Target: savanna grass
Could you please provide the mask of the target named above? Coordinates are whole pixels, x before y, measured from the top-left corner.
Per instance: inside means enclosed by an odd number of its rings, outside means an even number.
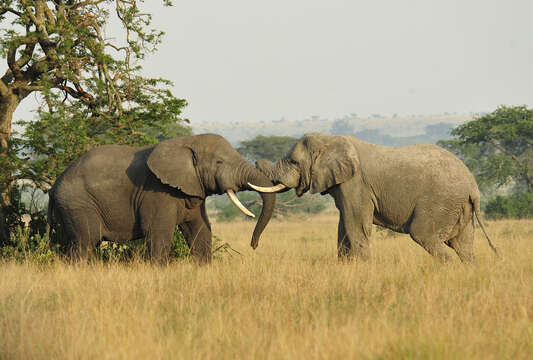
[[[210,266],[198,266],[190,260],[177,261],[166,267],[153,266],[142,261],[69,265],[59,261],[45,267],[32,263],[6,262],[0,265],[0,358],[15,359],[109,358],[216,359],[226,358],[265,359],[339,359],[343,358],[386,359],[392,358],[425,359],[467,358],[472,359],[530,358],[533,353],[533,221],[490,221],[488,230],[505,258],[498,260],[494,257],[480,231],[476,231],[477,264],[466,266],[457,261],[444,265],[436,262],[407,236],[377,230],[372,237],[373,259],[367,263],[339,263],[336,258],[336,216],[328,215],[287,222],[274,221],[268,226],[257,251],[248,248],[254,222],[213,223],[214,233],[238,251],[220,254]]]

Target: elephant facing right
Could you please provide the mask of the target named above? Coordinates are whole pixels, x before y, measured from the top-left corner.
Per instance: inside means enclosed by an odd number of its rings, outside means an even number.
[[[302,137],[289,153],[275,164],[265,160],[259,160],[255,165],[277,185],[269,188],[253,186],[255,190],[265,192],[283,191],[287,188],[295,188],[298,196],[308,191],[312,193],[330,194],[334,199],[340,215],[338,227],[338,255],[341,259],[355,257],[366,259],[370,256],[369,239],[373,223],[397,232],[410,234],[412,239],[432,255],[444,261],[450,259],[445,247],[451,247],[464,263],[474,260],[473,243],[474,213],[492,249],[498,254],[487,234],[480,216],[480,193],[474,177],[462,161],[449,152],[435,145],[417,145],[397,147],[378,146],[353,137],[311,133]]]

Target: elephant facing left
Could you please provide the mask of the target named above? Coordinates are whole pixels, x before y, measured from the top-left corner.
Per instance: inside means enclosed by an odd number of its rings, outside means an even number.
[[[90,150],[74,162],[58,178],[49,193],[49,222],[52,229],[61,226],[62,243],[68,246],[68,255],[74,259],[87,259],[92,250],[103,240],[121,242],[142,238],[147,242],[150,259],[155,262],[163,263],[167,261],[175,227],[179,226],[186,239],[192,255],[202,262],[211,262],[212,235],[205,202],[208,195],[226,193],[239,208],[250,216],[254,216],[237,199],[235,192],[249,189],[247,182],[271,186],[272,182],[237,152],[223,137],[213,134],[203,134],[170,139],[153,146],[135,147],[120,145],[106,145]],[[275,203],[275,194],[262,194],[263,207],[252,236],[251,247],[256,248],[261,234],[272,216]]]

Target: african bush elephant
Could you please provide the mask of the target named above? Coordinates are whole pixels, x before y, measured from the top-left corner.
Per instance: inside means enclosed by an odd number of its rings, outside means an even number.
[[[313,193],[331,194],[340,213],[338,229],[338,255],[340,259],[355,257],[366,259],[370,257],[369,242],[373,223],[401,233],[409,233],[413,239],[432,255],[442,260],[449,260],[445,245],[450,246],[464,263],[474,260],[473,245],[473,212],[486,235],[486,231],[480,218],[480,193],[473,176],[464,164],[451,153],[435,145],[418,145],[398,147],[378,146],[353,137],[312,133],[304,136],[285,157],[274,164],[265,160],[259,160],[256,166],[278,185],[270,188],[252,186],[255,190],[276,192],[288,188],[295,188],[298,196],[309,190]],[[496,251],[487,235],[489,244]]]
[[[211,134],[204,134],[170,139],[153,146],[135,147],[120,145],[107,145],[90,150],[73,163],[57,180],[50,191],[49,220],[52,228],[60,224],[64,243],[68,244],[72,258],[87,258],[91,250],[102,240],[122,242],[145,237],[152,261],[163,262],[167,260],[175,227],[180,226],[192,253],[202,262],[209,262],[211,258],[211,227],[207,216],[205,201],[208,195],[226,193],[238,207],[248,215],[253,216],[236,198],[235,192],[248,189],[248,182],[259,183],[271,187],[272,182],[239,154],[222,136]],[[256,248],[261,234],[271,217],[275,203],[275,194],[261,194],[264,206],[253,233],[251,247]]]

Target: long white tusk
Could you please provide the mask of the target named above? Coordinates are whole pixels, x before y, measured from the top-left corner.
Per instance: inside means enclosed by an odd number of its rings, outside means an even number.
[[[266,193],[274,193],[282,190],[288,187],[283,184],[279,184],[271,187],[263,187],[254,185],[248,182],[248,185],[253,189],[259,192]]]
[[[255,215],[246,208],[239,200],[233,190],[229,189],[227,189],[227,194],[230,199],[238,209],[242,211],[244,214],[250,217],[255,218]]]

